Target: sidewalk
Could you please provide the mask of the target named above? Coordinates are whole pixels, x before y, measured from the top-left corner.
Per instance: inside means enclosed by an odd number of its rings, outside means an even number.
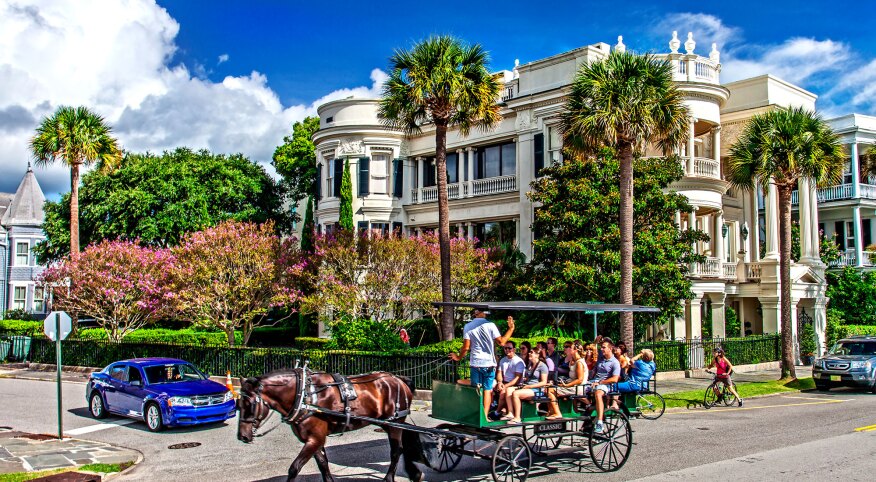
[[[88,464],[136,464],[142,461],[142,454],[133,450],[114,446],[104,443],[68,438],[61,440],[51,436],[25,433],[0,428],[0,474],[23,472],[31,472],[63,468],[73,468]]]

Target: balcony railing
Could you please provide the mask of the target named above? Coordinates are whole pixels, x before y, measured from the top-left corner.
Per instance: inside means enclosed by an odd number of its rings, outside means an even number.
[[[504,84],[503,90],[501,96],[501,100],[504,101],[510,100],[516,96],[519,84],[518,79],[514,79]]]
[[[517,190],[517,180],[516,176],[502,176],[498,177],[474,180],[469,182],[463,182],[448,184],[447,187],[448,199],[453,200],[467,197],[484,196],[508,192],[512,192]],[[431,186],[422,188],[415,188],[411,190],[411,201],[413,204],[437,202],[438,198],[438,190],[437,186]]]
[[[852,185],[849,183],[822,188],[817,190],[818,203],[849,199],[853,198]],[[876,185],[870,184],[859,184],[859,197],[866,199],[876,199]],[[793,205],[797,205],[799,201],[798,191],[793,191],[791,200]]]
[[[857,261],[854,249],[852,249],[841,253],[840,258],[829,265],[832,267],[857,266]],[[873,266],[873,261],[876,256],[876,252],[868,251],[862,251],[862,266]]]
[[[716,179],[720,179],[720,165],[719,161],[712,159],[700,157],[696,157],[694,160],[694,170],[693,175],[697,177],[706,177]]]
[[[746,263],[746,272],[747,270],[746,276],[748,280],[760,280],[762,273],[762,266],[758,263]]]
[[[736,279],[737,275],[737,263],[730,263],[726,262],[722,264],[723,270],[723,279]]]
[[[678,81],[689,81],[713,83],[719,83],[719,69],[717,64],[708,58],[697,55],[689,55],[677,53],[675,54],[657,54],[656,57],[669,59],[673,67],[673,80]]]
[[[712,257],[708,257],[705,261],[696,263],[694,263],[691,275],[698,277],[712,277],[717,278],[722,276],[722,266],[719,259]]]

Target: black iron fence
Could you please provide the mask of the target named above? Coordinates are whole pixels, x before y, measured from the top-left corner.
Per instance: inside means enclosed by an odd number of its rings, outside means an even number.
[[[336,350],[302,350],[283,348],[262,348],[172,344],[164,343],[111,342],[106,340],[67,339],[62,342],[62,363],[68,366],[103,367],[115,361],[132,358],[157,357],[179,358],[190,362],[211,375],[224,375],[228,370],[235,376],[257,376],[275,370],[294,367],[296,363],[307,362],[309,367],[315,370],[348,374],[355,374],[376,371],[386,371],[412,378],[417,389],[430,389],[433,379],[451,381],[468,376],[468,367],[449,363],[445,353],[382,353]],[[51,364],[55,363],[55,343],[45,338],[13,337],[18,345],[12,360]],[[26,338],[29,344],[27,351],[21,343]]]
[[[740,338],[717,338],[701,340],[697,339],[681,341],[647,342],[636,343],[636,350],[647,348],[653,350],[658,371],[673,371],[705,368],[711,361],[714,349],[720,347],[724,349],[727,359],[735,365],[753,364],[780,360],[781,354],[781,340],[780,335],[765,335]]]
[[[390,352],[383,353],[339,350],[302,350],[287,348],[265,348],[189,345],[166,343],[112,342],[105,340],[66,339],[62,344],[63,364],[73,366],[101,367],[122,359],[149,357],[167,357],[187,360],[212,375],[222,375],[229,371],[235,376],[257,376],[274,370],[293,367],[296,363],[308,362],[309,367],[320,371],[353,374],[375,371],[386,371],[413,378],[417,389],[429,389],[433,379],[451,381],[469,376],[468,364],[453,364],[448,362],[445,352],[428,353]],[[721,346],[734,366],[780,360],[781,351],[780,337],[776,334],[741,338],[654,342],[643,342],[636,344],[637,349],[649,348],[654,351],[658,372],[703,368],[710,363],[714,348]],[[3,336],[0,345],[0,359],[55,364],[55,343],[43,337]],[[2,353],[4,347],[8,348],[7,354]]]

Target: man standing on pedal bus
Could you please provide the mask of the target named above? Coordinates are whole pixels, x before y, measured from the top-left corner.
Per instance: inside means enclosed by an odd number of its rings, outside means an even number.
[[[504,335],[500,335],[498,328],[495,324],[484,317],[490,312],[475,308],[473,312],[473,319],[464,326],[463,344],[459,353],[450,353],[447,357],[456,362],[461,361],[470,350],[470,356],[471,378],[469,383],[473,385],[479,385],[483,387],[484,416],[489,415],[489,408],[492,402],[492,390],[494,385],[496,368],[495,344],[504,345],[512,336],[515,325],[512,316],[507,317],[508,329]]]
[[[733,365],[726,357],[723,349],[719,347],[714,350],[714,356],[713,361],[706,367],[709,369],[716,368],[716,378],[722,382],[727,387],[737,400],[739,408],[743,406],[743,400],[737,392],[735,386],[732,382],[731,376],[733,369]],[[723,398],[720,390],[715,385],[714,390],[719,401]]]
[[[603,340],[600,346],[600,353],[602,356],[597,363],[595,370],[595,374],[588,388],[595,398],[597,410],[597,421],[594,427],[594,433],[602,433],[604,430],[604,414],[607,395],[610,391],[610,385],[619,381],[621,372],[621,368],[620,364],[613,354],[614,345],[609,341]]]

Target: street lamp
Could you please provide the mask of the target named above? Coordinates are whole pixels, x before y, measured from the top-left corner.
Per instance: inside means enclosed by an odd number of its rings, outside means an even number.
[[[724,224],[722,227],[722,234],[724,238],[726,238],[729,230],[727,224]]]

